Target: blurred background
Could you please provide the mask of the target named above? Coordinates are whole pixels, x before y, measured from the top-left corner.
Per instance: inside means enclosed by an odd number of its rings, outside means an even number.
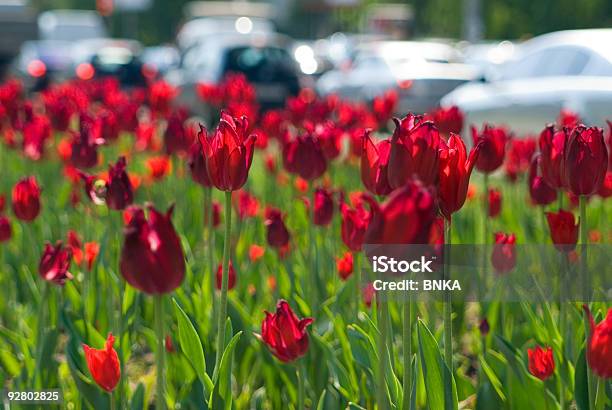
[[[283,106],[286,99],[307,88],[322,96],[332,95],[367,104],[385,93],[397,100],[396,113],[431,111],[439,106],[458,106],[467,114],[466,124],[489,122],[512,124],[512,128],[523,133],[537,132],[563,110],[577,114],[586,122],[603,126],[612,109],[612,28],[612,1],[606,0],[418,0],[390,3],[371,0],[279,0],[259,1],[111,0],[0,0],[0,69],[3,78],[19,77],[30,91],[41,91],[53,83],[76,78],[81,80],[110,75],[118,77],[124,87],[138,87],[159,79],[179,89],[179,102],[193,113],[205,117],[209,111],[201,96],[203,86],[220,84],[229,73],[241,73],[255,88],[258,100],[263,109]]]

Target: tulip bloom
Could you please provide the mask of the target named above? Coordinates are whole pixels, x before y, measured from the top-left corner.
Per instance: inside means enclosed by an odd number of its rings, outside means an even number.
[[[313,318],[298,319],[286,301],[280,300],[277,305],[276,312],[273,314],[265,311],[266,316],[262,323],[261,334],[259,337],[268,347],[274,356],[283,362],[290,362],[295,360],[304,355],[308,351],[309,339],[305,328],[313,322]]]
[[[488,196],[488,211],[489,217],[494,218],[498,216],[501,210],[502,195],[500,191],[496,189],[489,189]]]
[[[456,106],[452,106],[447,108],[441,107],[434,111],[431,115],[433,121],[441,133],[448,135],[454,133],[458,134],[462,132],[464,121],[464,113]]]
[[[79,132],[74,134],[71,145],[71,164],[78,168],[90,168],[95,166],[98,162],[98,146],[104,142],[101,136],[101,132],[100,123],[86,114],[82,114],[80,120],[80,127]]]
[[[342,218],[341,229],[341,236],[344,243],[351,251],[359,252],[363,243],[363,239],[370,220],[371,214],[364,206],[366,202],[370,204],[374,202],[374,199],[365,194],[362,194],[353,209],[343,201],[341,202],[340,209]]]
[[[435,197],[431,190],[424,188],[417,182],[411,182],[402,188],[395,190],[386,202],[380,207],[376,202],[372,202],[372,215],[366,232],[364,236],[364,243],[371,244],[411,244],[418,243],[423,244],[428,243],[432,225],[436,218],[437,209]]]
[[[85,344],[82,345],[84,350],[86,362],[90,372],[94,380],[101,388],[110,393],[114,390],[121,377],[120,369],[120,365],[117,353],[113,347],[114,339],[112,333],[109,333],[104,348],[99,350],[92,348]]]
[[[366,130],[362,140],[361,161],[361,178],[364,185],[369,191],[376,195],[388,195],[392,190],[388,180],[388,169],[391,144],[390,140],[381,140],[377,142],[373,142],[370,136],[370,130]]]
[[[12,230],[11,226],[10,221],[6,216],[0,215],[0,243],[5,242],[11,239],[12,235]]]
[[[421,118],[411,114],[400,120],[394,119],[396,127],[392,137],[389,158],[388,176],[390,187],[399,189],[416,176],[424,185],[433,185],[437,181],[440,144],[441,139],[438,130],[433,122],[425,121]]]
[[[373,103],[372,110],[377,121],[380,126],[384,126],[394,113],[397,107],[398,101],[398,92],[392,89],[387,91],[382,95],[374,98]]]
[[[62,241],[58,241],[55,246],[53,246],[47,242],[39,263],[39,274],[44,280],[63,286],[67,280],[72,279],[72,274],[68,271],[72,257],[70,248],[63,246]]]
[[[236,284],[236,272],[234,268],[231,260],[229,261],[228,280],[228,291],[234,288]],[[222,264],[219,264],[216,272],[215,281],[215,285],[217,290],[221,290],[222,286]]]
[[[243,219],[250,218],[257,216],[259,209],[259,202],[256,197],[247,191],[240,189],[242,190],[236,191],[232,195],[236,197],[233,201],[236,211],[236,213],[239,219]]]
[[[573,194],[578,196],[585,195],[590,195],[597,192],[604,180],[608,165],[608,154],[603,135],[603,130],[596,127],[592,127],[588,128],[582,125],[578,125],[571,133],[564,148],[561,170],[561,178],[563,183]]]
[[[129,220],[125,232],[125,237],[120,260],[120,267],[122,275],[130,285],[148,294],[162,294],[171,292],[182,283],[185,272],[185,260],[180,240],[171,222],[172,207],[163,215],[152,206],[148,205],[149,217],[147,221],[143,209],[133,206],[128,209]]]
[[[203,148],[208,172],[212,184],[218,189],[224,191],[234,191],[240,189],[246,182],[253,158],[254,143],[256,139],[256,135],[248,135],[248,121],[246,117],[234,118],[226,113],[222,113],[220,122],[212,138],[207,138],[202,133],[198,136]]]
[[[507,158],[505,165],[505,171],[508,178],[511,182],[515,182],[518,178],[519,174],[522,174],[528,171],[530,165],[537,146],[536,140],[532,138],[526,138],[524,139],[515,139],[511,140],[510,147],[508,151]]]
[[[352,275],[353,271],[353,255],[349,250],[340,258],[336,258],[336,265],[338,273],[341,279],[345,281]]]
[[[363,302],[368,308],[371,307],[372,301],[376,293],[376,291],[372,283],[368,283],[362,290],[362,296]]]
[[[206,130],[200,123],[200,130],[197,138],[189,150],[189,157],[188,164],[191,174],[192,180],[204,187],[211,187],[212,183],[208,174],[205,155],[204,154],[201,139],[208,138]]]
[[[496,272],[500,274],[510,272],[516,265],[516,251],[515,247],[516,239],[515,234],[509,234],[498,232],[494,234],[495,245],[494,243],[491,259],[491,262]]]
[[[292,140],[285,142],[282,153],[285,169],[289,172],[298,175],[307,180],[313,180],[324,174],[327,168],[327,161],[319,140],[314,135],[309,134],[299,136]]]
[[[317,188],[314,193],[314,224],[320,226],[325,226],[331,223],[334,211],[334,203],[332,195],[332,192],[323,188]]]
[[[167,156],[158,156],[146,159],[146,165],[149,171],[149,176],[152,181],[158,181],[162,180],[165,176],[170,174],[172,167],[170,160]]]
[[[124,209],[133,202],[133,190],[131,182],[126,170],[127,163],[125,157],[121,156],[115,165],[109,165],[108,178],[106,185],[106,204],[110,209],[119,210]]]
[[[602,184],[600,188],[597,193],[601,198],[609,198],[612,194],[612,171],[607,171]]]
[[[528,179],[530,197],[532,202],[537,205],[547,205],[555,201],[557,197],[557,190],[550,186],[546,180],[541,174],[543,161],[542,156],[538,153],[533,159],[530,167]]]
[[[275,208],[267,208],[265,212],[265,225],[267,230],[266,237],[269,245],[278,249],[288,245],[290,238],[290,234],[283,220],[283,215],[279,209]]]
[[[482,143],[480,154],[476,163],[476,168],[480,171],[486,174],[492,173],[502,165],[505,155],[506,145],[509,139],[507,132],[503,127],[492,127],[486,124],[479,135],[476,128],[472,126],[471,129],[473,142],[475,146],[480,142]]]
[[[35,177],[28,177],[19,181],[14,187],[12,191],[12,205],[15,216],[20,220],[28,222],[32,221],[37,217],[40,212],[41,205],[40,202],[40,195],[41,191],[36,181]]]
[[[552,348],[548,346],[545,351],[538,345],[533,349],[528,349],[528,367],[531,374],[543,381],[549,378],[554,373],[555,365]]]
[[[609,309],[605,319],[596,325],[593,317],[588,307],[583,304],[583,308],[588,316],[590,323],[590,331],[587,342],[587,362],[594,374],[604,379],[612,379],[612,308]]]
[[[560,209],[557,213],[551,212],[546,212],[546,216],[551,235],[552,240],[558,250],[562,252],[569,252],[575,249],[579,232],[579,223],[576,223],[573,213]]]
[[[439,166],[439,185],[438,192],[440,209],[444,216],[450,221],[452,213],[458,211],[464,205],[467,194],[470,176],[481,149],[482,144],[477,144],[470,152],[468,158],[465,145],[461,137],[455,134],[450,134],[447,144],[443,140],[440,144],[441,148]]]
[[[255,262],[259,260],[260,258],[264,256],[265,250],[265,248],[261,246],[255,244],[251,244],[253,245],[250,245],[248,255],[249,253],[249,258],[251,262]]]
[[[563,183],[561,179],[561,169],[564,150],[568,137],[568,130],[564,128],[555,132],[554,125],[549,125],[540,133],[539,140],[539,146],[541,154],[541,165],[542,175],[547,184],[554,189],[559,189],[563,187]]]

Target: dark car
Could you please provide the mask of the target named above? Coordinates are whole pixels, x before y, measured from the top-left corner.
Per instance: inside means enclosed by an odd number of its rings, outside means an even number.
[[[13,74],[20,78],[27,89],[36,91],[41,90],[48,86],[51,81],[62,81],[74,76],[74,69],[71,50],[71,43],[63,41],[43,40],[41,41],[28,41],[23,44],[18,55],[14,61],[12,68]]]

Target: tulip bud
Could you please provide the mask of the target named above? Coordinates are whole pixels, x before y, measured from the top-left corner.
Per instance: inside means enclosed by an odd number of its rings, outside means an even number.
[[[554,373],[555,365],[552,348],[548,347],[544,351],[539,345],[532,349],[528,349],[528,366],[530,373],[541,380],[546,380]]]
[[[0,215],[0,243],[5,242],[10,240],[12,236],[12,230],[10,222],[10,220],[5,216]]]
[[[336,258],[336,265],[338,273],[341,279],[345,281],[352,275],[353,271],[353,257],[352,252],[348,251],[340,258]]]
[[[473,142],[475,146],[480,142],[482,143],[480,154],[476,163],[476,168],[482,172],[488,174],[496,170],[502,165],[505,155],[505,150],[507,142],[509,138],[505,129],[501,127],[492,127],[486,124],[480,133],[480,135],[475,127],[471,127]]]
[[[557,213],[551,212],[546,212],[546,216],[551,235],[552,240],[558,250],[562,252],[569,252],[575,249],[579,232],[579,223],[576,223],[573,213],[560,209]]]
[[[100,123],[93,118],[86,114],[82,114],[80,120],[80,130],[73,135],[71,147],[71,164],[78,168],[91,168],[98,164],[98,146],[104,142],[101,137]]]
[[[329,225],[332,219],[334,211],[334,204],[331,192],[323,188],[316,188],[314,195],[314,224],[320,226],[324,226]]]
[[[376,201],[367,194],[360,194],[359,198],[356,203],[353,209],[342,200],[341,202],[340,209],[342,218],[341,229],[341,236],[344,243],[351,251],[357,252],[361,251],[364,236],[370,220],[371,214],[365,207],[365,203],[371,204]]]
[[[112,392],[118,383],[121,376],[119,359],[117,353],[113,347],[114,339],[112,333],[109,333],[104,349],[94,349],[85,344],[82,345],[84,350],[86,362],[90,372],[95,382],[103,389],[108,392]]]
[[[528,181],[529,187],[529,192],[532,203],[538,205],[547,205],[555,201],[557,197],[557,191],[551,186],[548,183],[541,173],[541,169],[543,162],[543,157],[538,154],[533,159],[529,171]]]
[[[133,190],[131,182],[126,171],[126,167],[127,165],[125,157],[121,156],[115,165],[109,165],[108,180],[106,184],[106,204],[110,209],[121,210],[132,204],[133,200]]]
[[[376,291],[372,283],[368,283],[362,290],[362,296],[363,302],[368,308],[371,307],[372,301],[376,293]]]
[[[196,139],[189,151],[189,157],[188,164],[191,174],[192,180],[204,187],[211,187],[212,183],[208,174],[205,155],[204,154],[201,139],[208,138],[206,130],[202,124],[200,124],[200,130]]]
[[[488,194],[488,214],[490,218],[494,218],[498,216],[501,210],[502,195],[500,191],[496,189],[490,188]]]
[[[231,260],[230,259],[228,270],[228,291],[234,288],[236,284],[236,272],[234,268]],[[222,286],[222,268],[223,268],[222,264],[219,264],[217,269],[215,278],[216,278],[215,284],[217,290],[221,290]]]
[[[283,220],[283,216],[280,210],[275,208],[267,208],[265,212],[265,221],[264,223],[267,229],[266,239],[269,245],[278,249],[288,245],[290,238],[290,234]]]
[[[483,318],[480,323],[479,326],[479,330],[482,336],[487,336],[490,330],[490,326],[488,320],[485,318]]]
[[[608,153],[604,141],[602,129],[595,127],[588,128],[582,125],[578,125],[571,133],[564,148],[563,159],[561,170],[561,176],[563,184],[575,195],[591,195],[597,192],[604,180],[608,165]]]
[[[370,130],[366,130],[363,138],[361,154],[361,178],[364,185],[369,191],[376,195],[388,195],[392,190],[388,180],[388,172],[389,156],[391,144],[390,140],[381,140],[377,142],[373,142],[370,136]]]
[[[313,322],[313,318],[306,318],[299,320],[286,301],[280,300],[277,305],[276,312],[272,314],[266,311],[266,316],[262,324],[260,339],[266,344],[274,356],[283,362],[291,362],[302,356],[307,352],[309,343],[308,333],[305,328]]]
[[[299,136],[292,140],[284,143],[283,150],[283,159],[285,168],[288,172],[296,174],[307,180],[313,180],[324,174],[327,168],[327,161],[319,141],[315,136],[310,134]]]
[[[12,204],[14,213],[17,218],[23,221],[29,222],[34,220],[40,212],[40,189],[35,178],[36,177],[28,177],[19,181],[14,187],[12,193]]]
[[[44,280],[63,286],[67,280],[72,279],[72,274],[68,271],[71,260],[71,252],[69,247],[63,247],[62,241],[58,241],[55,246],[53,246],[47,242],[39,263],[39,274]]]
[[[254,244],[252,244],[249,248],[249,258],[251,262],[255,262],[260,259],[264,255],[265,251],[265,249],[261,246]]]
[[[612,379],[612,351],[609,346],[612,346],[612,308],[609,309],[605,319],[596,325],[593,317],[588,307],[583,304],[583,308],[588,316],[590,324],[590,330],[587,341],[587,362],[594,374],[604,379]]]
[[[464,120],[464,113],[456,106],[452,106],[447,108],[441,107],[434,111],[431,116],[432,116],[433,121],[441,133],[448,135],[452,133],[460,134],[463,128]]]
[[[233,195],[235,197],[232,202],[236,210],[236,213],[239,219],[244,219],[254,217],[258,215],[259,209],[259,203],[256,197],[245,190],[241,189],[242,190],[235,191]]]
[[[509,272],[516,266],[516,250],[515,248],[516,238],[514,234],[509,234],[498,232],[494,234],[495,245],[494,243],[491,259],[492,265],[498,274],[501,274]]]
[[[563,187],[563,183],[561,179],[561,166],[563,158],[564,147],[568,138],[568,131],[565,127],[555,132],[554,125],[549,125],[540,133],[539,140],[539,144],[541,155],[541,168],[542,176],[548,185],[554,189],[559,189]]]

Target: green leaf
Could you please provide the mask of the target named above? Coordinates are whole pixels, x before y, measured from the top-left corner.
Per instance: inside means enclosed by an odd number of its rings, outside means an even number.
[[[319,410],[324,410],[325,402],[326,389],[323,389],[323,390],[319,398],[318,403],[316,409]]]
[[[141,383],[139,383],[138,386],[134,392],[130,405],[130,410],[143,410],[144,408],[144,385]]]
[[[506,398],[502,388],[502,384],[497,376],[487,363],[484,357],[480,357],[480,362],[481,368],[487,379],[490,383],[498,397],[500,402],[505,402]]]
[[[195,328],[186,314],[178,304],[176,300],[173,298],[175,314],[177,318],[180,347],[186,357],[191,364],[202,383],[205,389],[206,396],[208,397],[212,391],[214,386],[210,378],[206,372],[206,366],[204,353],[200,339]]]
[[[220,409],[229,410],[232,408],[231,375],[233,357],[233,353],[243,331],[240,331],[232,338],[223,353],[220,363],[218,377],[213,390],[211,399],[209,402],[209,408],[216,410]]]
[[[585,347],[580,352],[579,356],[577,360],[575,372],[575,397],[577,408],[580,410],[589,410],[588,382],[587,371],[587,366],[585,358]]]
[[[430,410],[451,409],[458,410],[458,405],[456,387],[454,379],[444,362],[437,343],[434,337],[422,320],[419,319],[417,328],[418,333],[420,360],[423,371],[427,398],[427,405]],[[450,378],[451,382],[451,403],[445,403],[445,380]]]

